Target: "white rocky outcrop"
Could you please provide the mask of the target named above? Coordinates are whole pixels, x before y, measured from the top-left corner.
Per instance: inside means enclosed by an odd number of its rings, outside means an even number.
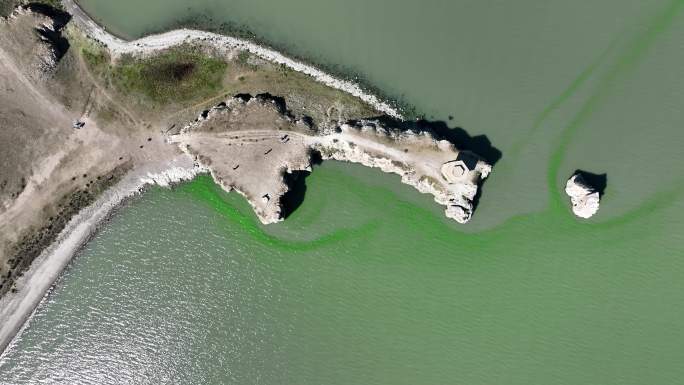
[[[565,192],[571,199],[573,213],[577,216],[583,218],[590,218],[598,211],[600,196],[599,192],[587,182],[580,173],[576,173],[566,182]]]
[[[491,171],[491,166],[473,154],[456,150],[454,145],[444,140],[437,140],[428,132],[401,131],[385,127],[376,121],[362,121],[356,124],[342,124],[338,130],[310,138],[309,141],[313,148],[321,152],[323,159],[331,159],[361,164],[368,167],[378,168],[385,172],[401,175],[401,182],[410,185],[422,193],[432,194],[438,204],[445,206],[445,216],[463,224],[470,220],[474,209],[474,201],[480,181],[486,178]],[[464,154],[473,158],[468,166],[458,158]]]
[[[208,171],[197,164],[193,167],[187,167],[176,166],[156,172],[148,172],[139,178],[140,182],[145,185],[158,185],[162,187],[167,187],[185,181],[189,181],[199,174]]]
[[[284,179],[285,173],[311,170],[311,156],[314,151],[320,153],[322,158],[357,163],[401,176],[401,181],[416,188],[419,192],[432,194],[436,202],[444,206],[446,216],[460,223],[469,221],[473,213],[479,183],[491,173],[491,166],[474,154],[467,151],[458,151],[453,143],[435,138],[430,132],[393,129],[373,120],[346,123],[319,131],[282,112],[267,98],[257,97],[246,101],[235,97],[203,114],[170,139],[202,167],[210,171],[215,181],[227,191],[235,190],[246,198],[263,224],[274,223],[283,219],[282,197],[290,189]]]

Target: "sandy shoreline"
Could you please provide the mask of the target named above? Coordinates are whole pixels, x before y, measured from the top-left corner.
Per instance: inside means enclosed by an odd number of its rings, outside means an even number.
[[[83,209],[71,220],[53,244],[43,251],[21,278],[16,281],[18,292],[3,296],[0,300],[0,359],[7,353],[20,337],[22,328],[30,319],[35,310],[48,293],[54,283],[75,255],[96,232],[100,225],[127,199],[143,191],[146,186],[153,185],[167,186],[184,181],[190,180],[205,170],[197,166],[186,155],[180,155],[167,162],[160,162],[135,169],[126,174],[121,181],[106,191],[91,205]]]

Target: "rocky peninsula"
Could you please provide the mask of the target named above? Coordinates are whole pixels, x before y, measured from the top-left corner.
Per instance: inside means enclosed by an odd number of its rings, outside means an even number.
[[[358,163],[400,175],[403,182],[413,186],[421,192],[433,194],[436,202],[445,206],[445,215],[463,224],[469,220],[473,211],[473,202],[479,183],[491,172],[491,166],[470,152],[459,152],[452,143],[445,140],[436,140],[430,132],[401,131],[385,127],[377,120],[365,119],[317,128],[304,118],[299,119],[284,112],[273,99],[261,95],[254,98],[248,96],[234,97],[204,112],[193,122],[169,138],[171,143],[176,143],[204,169],[209,170],[215,181],[228,191],[235,190],[246,198],[263,224],[273,223],[283,219],[282,197],[290,189],[282,175],[296,171],[311,171],[312,154],[319,154],[321,158]]]
[[[0,155],[5,166],[0,173],[0,352],[7,345],[74,254],[117,205],[149,184],[169,185],[192,178],[199,173],[209,173],[224,190],[235,190],[246,198],[263,224],[284,220],[283,195],[289,190],[286,174],[311,169],[314,158],[354,162],[400,175],[402,182],[434,196],[435,201],[445,207],[445,215],[463,224],[471,218],[479,185],[491,171],[491,166],[477,155],[432,132],[405,128],[398,110],[354,84],[247,41],[201,31],[179,30],[126,43],[97,26],[72,0],[64,0],[62,10],[43,5],[20,6],[0,20]]]

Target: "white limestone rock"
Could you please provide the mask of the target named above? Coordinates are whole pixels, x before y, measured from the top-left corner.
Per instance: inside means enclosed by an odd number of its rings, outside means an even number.
[[[600,196],[599,192],[587,183],[580,173],[574,175],[567,181],[565,191],[567,195],[571,198],[573,214],[581,218],[590,218],[599,210],[599,202]]]
[[[140,177],[140,182],[145,185],[158,185],[162,187],[167,187],[184,181],[188,181],[192,179],[200,173],[205,172],[207,170],[195,164],[192,168],[176,166],[157,172],[147,172],[146,175]]]
[[[311,154],[318,151],[322,158],[361,164],[399,175],[403,183],[413,186],[420,192],[431,194],[438,204],[445,206],[445,216],[461,223],[467,223],[473,214],[478,187],[491,171],[491,165],[472,152],[458,150],[451,142],[435,139],[430,132],[403,131],[382,125],[379,121],[371,120],[344,123],[338,126],[316,129],[300,124],[276,108],[267,97],[258,96],[245,101],[239,98],[233,98],[207,111],[168,140],[178,144],[180,148],[202,167],[209,170],[215,181],[227,191],[235,190],[246,198],[263,224],[283,221],[283,196],[290,190],[283,175],[297,171],[311,171]]]

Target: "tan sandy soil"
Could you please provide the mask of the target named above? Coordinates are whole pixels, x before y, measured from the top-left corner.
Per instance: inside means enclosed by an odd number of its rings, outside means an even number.
[[[108,100],[106,95],[95,87],[84,98],[73,100],[71,107],[66,107],[50,89],[54,82],[44,70],[43,61],[51,55],[50,48],[40,37],[36,29],[52,22],[49,18],[29,12],[19,12],[7,21],[0,21],[0,85],[0,157],[3,166],[0,172],[0,277],[0,294],[9,289],[7,282],[10,265],[18,266],[26,248],[36,243],[44,243],[56,235],[53,228],[47,229],[62,214],[74,214],[65,207],[59,207],[60,202],[68,201],[68,197],[96,190],[118,168],[127,168],[155,157],[178,152],[173,148],[164,144],[162,136],[140,126],[134,129],[126,128],[127,136],[117,135],[114,123],[105,131],[84,112],[93,99]],[[71,124],[80,118],[86,123],[82,129],[74,129]],[[41,232],[45,237],[36,237],[34,232]]]

